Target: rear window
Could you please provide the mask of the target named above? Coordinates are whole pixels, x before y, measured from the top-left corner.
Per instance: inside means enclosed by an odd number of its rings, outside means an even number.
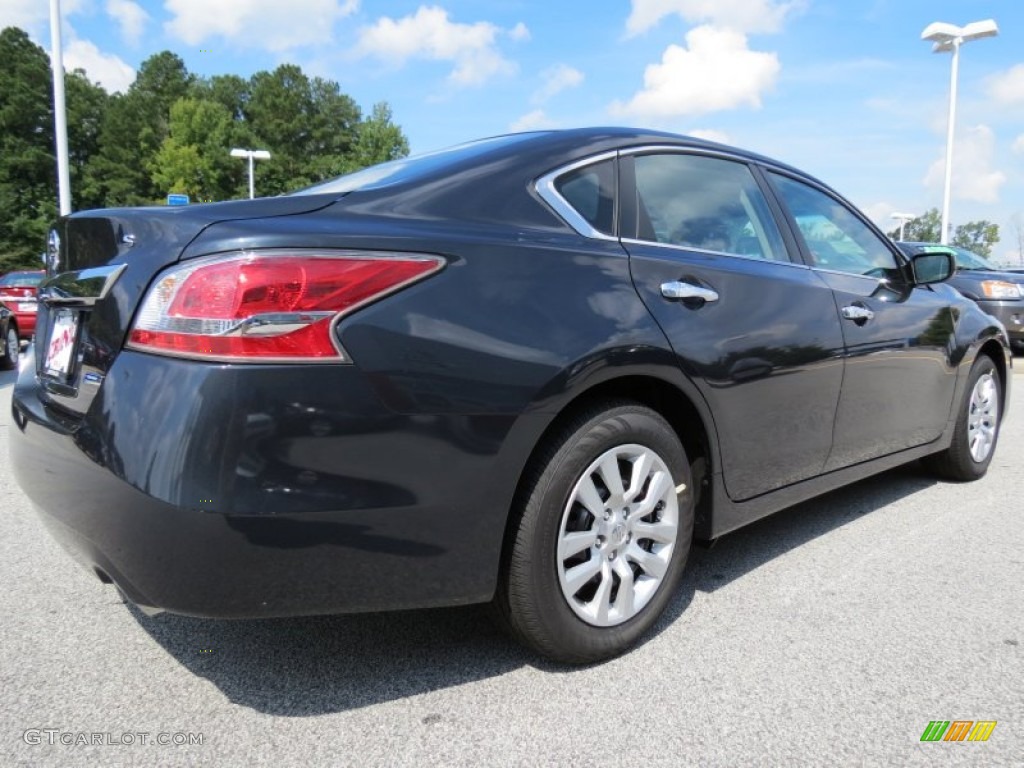
[[[379,164],[291,193],[292,195],[343,194],[359,190],[372,189],[408,182],[427,177],[446,167],[459,164],[484,155],[496,149],[514,145],[537,136],[536,131],[495,137],[469,142],[441,150]]]
[[[10,273],[0,277],[0,286],[11,287],[33,287],[38,285],[44,277],[44,273]]]

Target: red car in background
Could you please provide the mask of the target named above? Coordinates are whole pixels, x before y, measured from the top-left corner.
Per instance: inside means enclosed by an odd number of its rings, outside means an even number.
[[[12,271],[0,277],[0,304],[8,308],[14,316],[20,339],[29,341],[33,336],[35,331],[37,308],[37,287],[46,274],[42,271]]]

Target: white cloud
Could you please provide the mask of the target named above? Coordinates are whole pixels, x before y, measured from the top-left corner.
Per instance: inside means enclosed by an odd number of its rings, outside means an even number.
[[[1005,105],[1024,103],[1024,64],[1018,64],[1006,71],[990,76],[986,81],[988,94],[1000,104]]]
[[[639,34],[655,26],[666,16],[677,15],[690,24],[710,24],[732,28],[739,31],[753,33],[779,31],[786,15],[800,4],[799,2],[776,2],[772,0],[632,0],[632,10],[627,22],[627,32],[630,36]]]
[[[528,27],[522,22],[518,22],[508,33],[511,39],[517,42],[529,41],[531,37]]]
[[[102,52],[91,41],[75,39],[64,47],[64,65],[66,70],[84,69],[91,81],[97,81],[109,92],[126,91],[135,78],[135,70],[116,55]]]
[[[732,140],[728,134],[723,131],[715,129],[698,129],[687,130],[687,135],[701,139],[726,144],[732,143]]]
[[[164,26],[167,33],[190,45],[197,45],[203,41],[220,37],[235,45],[264,48],[273,51],[282,51],[301,46],[326,43],[333,39],[333,26],[336,21],[355,12],[359,3],[355,0],[259,0],[165,0],[164,7],[172,17]]]
[[[515,132],[546,129],[556,127],[556,123],[546,115],[543,109],[537,109],[523,115],[509,125],[510,132]]]
[[[488,22],[458,23],[449,20],[447,11],[437,6],[420,6],[415,14],[396,19],[382,17],[374,25],[361,29],[356,49],[358,55],[375,57],[383,61],[399,66],[414,58],[455,63],[449,77],[450,81],[459,86],[479,85],[496,75],[511,74],[517,70],[515,64],[503,57],[496,47],[496,41],[501,28]],[[515,40],[523,39],[530,33],[521,22],[508,33]]]
[[[120,28],[122,38],[131,45],[136,45],[140,42],[147,23],[150,17],[141,6],[131,0],[107,0],[105,6],[106,13],[117,22]]]
[[[1012,152],[1019,154],[1024,154],[1024,134],[1019,134],[1016,138],[1012,146]]]
[[[954,145],[953,173],[951,183],[953,198],[984,203],[998,203],[1000,188],[1007,180],[1006,174],[992,168],[995,146],[995,135],[988,126],[980,125],[959,132]],[[925,186],[941,189],[944,183],[945,160],[944,154],[929,167],[924,180]]]
[[[761,107],[761,94],[773,87],[781,68],[776,54],[751,51],[743,34],[730,29],[702,26],[692,29],[686,36],[687,48],[671,44],[664,52],[661,63],[648,65],[644,74],[644,87],[628,103],[614,102],[610,108],[612,114],[655,118],[684,115],[696,115],[743,106]]]
[[[880,201],[860,208],[877,226],[885,232],[888,232],[899,226],[899,221],[892,218],[892,214],[898,210],[895,206],[888,202],[884,201]]]
[[[33,33],[42,34],[46,32],[48,42],[49,4],[43,0],[0,0],[0,29],[12,26],[16,26]],[[62,15],[66,17],[82,9],[83,4],[82,0],[62,0]]]
[[[579,86],[585,79],[584,74],[578,70],[565,64],[559,63],[541,72],[541,77],[544,81],[542,86],[536,91],[533,97],[533,103],[543,103],[564,90]]]

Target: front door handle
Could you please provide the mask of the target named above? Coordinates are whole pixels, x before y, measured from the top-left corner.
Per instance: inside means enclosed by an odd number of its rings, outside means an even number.
[[[672,281],[664,283],[660,286],[662,295],[667,298],[672,299],[697,299],[707,302],[713,302],[719,300],[719,294],[713,290],[682,281]]]
[[[841,313],[844,318],[855,322],[861,325],[874,318],[874,312],[866,307],[855,305],[849,305],[842,308]]]

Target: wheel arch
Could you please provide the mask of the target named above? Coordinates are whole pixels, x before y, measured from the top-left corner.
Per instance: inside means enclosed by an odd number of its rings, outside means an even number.
[[[501,548],[501,566],[505,567],[516,522],[516,511],[522,504],[527,479],[535,468],[552,436],[580,413],[601,403],[631,401],[650,408],[666,419],[682,443],[691,467],[697,496],[694,532],[694,539],[707,539],[712,529],[712,492],[711,477],[718,464],[718,447],[713,421],[696,392],[691,396],[673,382],[649,373],[628,373],[594,383],[565,402],[534,442],[531,450],[519,473],[511,503],[506,519]]]

